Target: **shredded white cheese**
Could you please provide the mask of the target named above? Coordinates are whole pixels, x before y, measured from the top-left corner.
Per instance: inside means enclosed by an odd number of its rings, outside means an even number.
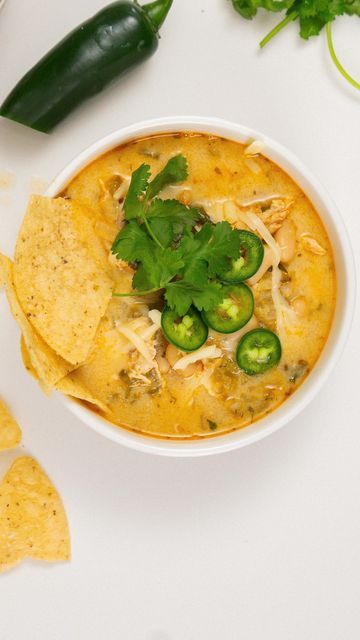
[[[158,310],[154,309],[149,311],[148,316],[153,323],[157,328],[161,328],[161,312]]]
[[[132,343],[137,350],[151,366],[154,366],[154,359],[151,354],[150,350],[143,339],[136,333],[131,329],[123,325],[117,325],[117,329],[120,333],[126,337],[128,341]]]
[[[204,347],[179,359],[174,365],[173,368],[175,370],[183,370],[187,368],[191,364],[203,359],[218,358],[222,357],[222,351],[212,344],[211,346]]]
[[[286,197],[281,194],[277,193],[272,193],[274,194],[269,194],[261,196],[251,199],[240,201],[238,198],[237,203],[242,207],[247,207],[259,204],[263,204],[271,201],[275,199],[283,199]]]
[[[123,180],[121,184],[118,189],[114,192],[113,197],[116,200],[120,200],[120,199],[125,197],[129,188],[130,183],[131,181],[131,177],[127,176],[122,176],[119,174],[122,179]]]
[[[254,140],[245,148],[244,152],[246,156],[252,156],[260,154],[265,150],[265,145],[263,141],[259,140]]]

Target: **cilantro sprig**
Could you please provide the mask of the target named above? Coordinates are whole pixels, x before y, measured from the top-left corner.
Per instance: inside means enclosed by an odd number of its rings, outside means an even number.
[[[231,0],[234,9],[243,17],[247,19],[253,19],[256,15],[259,8],[271,12],[277,12],[286,11],[286,15],[275,28],[270,31],[260,43],[261,48],[265,47],[275,36],[291,22],[298,20],[300,28],[300,36],[304,39],[319,35],[322,30],[326,25],[328,45],[331,57],[340,72],[351,85],[360,90],[360,84],[349,75],[338,60],[334,50],[331,32],[331,24],[338,17],[344,15],[356,15],[360,17],[360,0]]]
[[[209,311],[223,300],[222,286],[219,279],[229,266],[229,262],[239,256],[240,246],[239,234],[226,222],[212,224],[200,209],[187,206],[175,199],[162,200],[158,194],[168,185],[183,182],[188,176],[187,160],[180,154],[171,159],[162,170],[150,181],[150,165],[143,164],[133,173],[128,193],[123,206],[125,221],[125,226],[118,234],[112,246],[112,253],[119,259],[135,265],[135,274],[133,278],[133,293],[115,293],[114,296],[139,296],[161,291],[168,305],[183,317],[192,304],[199,310]]]

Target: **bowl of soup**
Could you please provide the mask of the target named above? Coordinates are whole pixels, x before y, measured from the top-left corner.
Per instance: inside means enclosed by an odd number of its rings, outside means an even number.
[[[339,358],[349,330],[354,303],[354,275],[351,248],[340,216],[325,190],[293,154],[266,136],[243,126],[214,119],[181,117],[144,122],[116,131],[80,154],[51,184],[43,201],[32,202],[31,220],[37,220],[35,227],[24,221],[15,254],[14,289],[30,323],[67,368],[53,386],[64,394],[67,408],[89,426],[114,441],[142,451],[171,456],[199,456],[227,451],[255,442],[290,422],[314,398]],[[36,254],[46,252],[51,234],[51,274],[48,257],[29,259],[36,235]],[[29,370],[35,367],[25,343],[22,354]],[[64,302],[51,301],[54,286],[63,292]],[[83,275],[76,291],[70,276],[77,270]]]

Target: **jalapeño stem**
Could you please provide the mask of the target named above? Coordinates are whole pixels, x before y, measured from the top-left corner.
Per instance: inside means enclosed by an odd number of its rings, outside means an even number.
[[[154,26],[157,31],[159,30],[165,20],[174,0],[156,0],[148,4],[142,6],[143,11],[147,14]]]

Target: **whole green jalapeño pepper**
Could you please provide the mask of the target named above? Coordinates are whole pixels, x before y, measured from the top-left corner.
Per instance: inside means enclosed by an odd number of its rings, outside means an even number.
[[[48,133],[76,107],[86,99],[98,93],[123,73],[150,57],[156,51],[158,44],[158,32],[174,0],[157,0],[141,7],[136,1],[121,0],[107,6],[70,33],[34,66],[18,83],[0,107],[0,115],[43,132]]]

